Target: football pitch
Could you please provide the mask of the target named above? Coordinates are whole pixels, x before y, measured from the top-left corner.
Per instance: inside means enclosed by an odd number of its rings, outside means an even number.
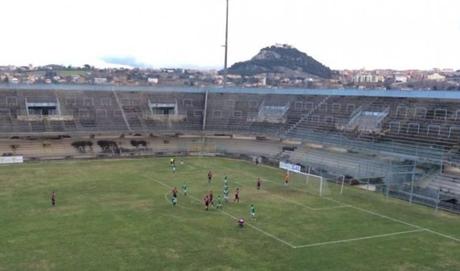
[[[266,166],[257,166],[248,162],[222,158],[191,157],[176,159],[177,170],[174,174],[169,165],[169,158],[37,162],[0,167],[0,270],[460,270],[460,216],[439,211],[395,199],[387,199],[381,194],[363,191],[346,185],[340,195],[340,185],[329,183],[324,187],[323,196],[319,197],[318,180],[313,177],[309,180],[293,176],[287,186],[283,185],[284,171]],[[212,189],[215,198],[223,193],[224,176],[228,176],[231,200],[221,209],[211,208],[207,212],[202,202],[204,195]],[[177,205],[173,207],[171,203],[171,189],[177,186],[179,193]],[[56,190],[57,206],[51,207],[49,194]],[[233,203],[234,190],[240,188],[240,203]],[[251,218],[249,212],[251,203],[256,207],[256,218]],[[206,177],[209,169],[213,172],[213,180],[209,185]],[[185,197],[180,188],[186,182],[189,194]],[[261,190],[256,189],[256,177],[262,178]],[[242,229],[236,222],[241,218],[247,221]]]

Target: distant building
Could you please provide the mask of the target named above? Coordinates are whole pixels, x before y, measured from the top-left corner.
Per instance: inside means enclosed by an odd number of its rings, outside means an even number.
[[[383,83],[385,79],[384,80],[384,76],[380,75],[366,74],[358,74],[353,77],[353,82],[356,83]]]
[[[38,79],[37,77],[33,75],[30,75],[26,78],[25,83],[30,84],[34,84]]]
[[[455,71],[455,70],[450,68],[449,68],[442,69],[442,72],[445,73],[454,73]]]
[[[242,77],[241,75],[233,74],[229,74],[225,76],[229,79],[241,79]]]
[[[428,81],[429,80],[436,81],[445,81],[446,79],[446,77],[438,73],[434,73],[427,76]]]
[[[266,86],[267,84],[267,77],[264,75],[260,76],[255,76],[255,77],[258,81],[257,86]]]
[[[394,82],[397,83],[407,83],[408,79],[408,77],[404,75],[395,75],[394,78]]]
[[[158,84],[159,83],[159,79],[157,78],[148,78],[147,81],[149,84]]]
[[[107,78],[103,78],[98,77],[94,78],[94,83],[97,84],[106,84],[107,82]]]
[[[0,66],[0,71],[11,71],[15,70],[15,67],[11,65],[7,66]]]
[[[80,81],[80,76],[78,75],[74,75],[71,77],[71,81],[74,83],[79,83]]]
[[[280,48],[291,49],[295,48],[291,45],[287,44],[284,44],[278,43],[273,46],[276,48]]]

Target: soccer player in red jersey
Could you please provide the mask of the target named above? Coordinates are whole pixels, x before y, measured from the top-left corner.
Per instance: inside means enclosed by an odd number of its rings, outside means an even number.
[[[259,176],[257,179],[257,190],[260,190],[261,186],[261,181]]]
[[[56,205],[56,193],[53,191],[51,194],[51,203],[54,208]]]
[[[174,187],[171,193],[172,193],[172,197],[175,198],[177,198],[177,195],[178,191],[176,187]]]
[[[207,195],[206,194],[203,200],[205,205],[205,210],[207,210],[208,212],[209,208],[209,202],[210,204],[209,200],[209,196]]]
[[[213,198],[213,193],[211,190],[208,195],[209,203],[212,205],[214,205]]]
[[[210,184],[212,180],[213,175],[211,171],[209,169],[208,173],[207,178],[208,176],[208,184]]]
[[[235,202],[239,203],[240,197],[239,196],[239,192],[240,192],[239,188],[236,188],[234,199],[234,203]]]

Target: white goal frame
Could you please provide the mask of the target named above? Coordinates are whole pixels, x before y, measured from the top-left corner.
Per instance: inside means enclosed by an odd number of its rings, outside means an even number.
[[[279,167],[280,168],[286,170],[287,174],[291,175],[291,173],[297,174],[305,176],[305,184],[308,185],[310,177],[314,177],[320,180],[320,183],[319,194],[321,198],[323,195],[323,191],[324,179],[323,177],[319,175],[315,175],[310,173],[310,166],[308,169],[308,173],[303,172],[300,170],[300,166],[287,163],[283,162],[280,162]]]

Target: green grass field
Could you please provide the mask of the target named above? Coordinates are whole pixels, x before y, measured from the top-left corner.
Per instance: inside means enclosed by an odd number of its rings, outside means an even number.
[[[183,158],[184,164],[179,163],[175,174],[170,171],[168,158],[149,159],[37,162],[20,165],[0,167],[0,270],[460,270],[460,217],[398,200],[387,199],[381,195],[347,186],[342,196],[334,184],[328,184],[324,196],[320,198],[312,180],[307,187],[302,178],[293,178],[288,187],[281,185],[284,171],[264,166],[256,166],[247,162],[217,158]],[[227,203],[221,211],[213,208],[206,212],[200,200],[209,189],[216,195],[222,192],[224,175],[228,176],[232,196],[236,186],[241,188],[241,203]],[[177,207],[172,207],[169,197],[172,186],[180,187],[185,181],[188,185],[190,194],[186,197],[179,195]],[[51,208],[49,197],[52,190],[57,192],[57,207]],[[250,219],[249,204],[254,204],[257,210],[257,219]],[[207,169],[213,170],[214,179],[210,187],[207,183]],[[237,226],[236,218],[244,217],[248,223],[242,229]],[[257,176],[263,178],[262,189],[258,191],[255,185]]]

